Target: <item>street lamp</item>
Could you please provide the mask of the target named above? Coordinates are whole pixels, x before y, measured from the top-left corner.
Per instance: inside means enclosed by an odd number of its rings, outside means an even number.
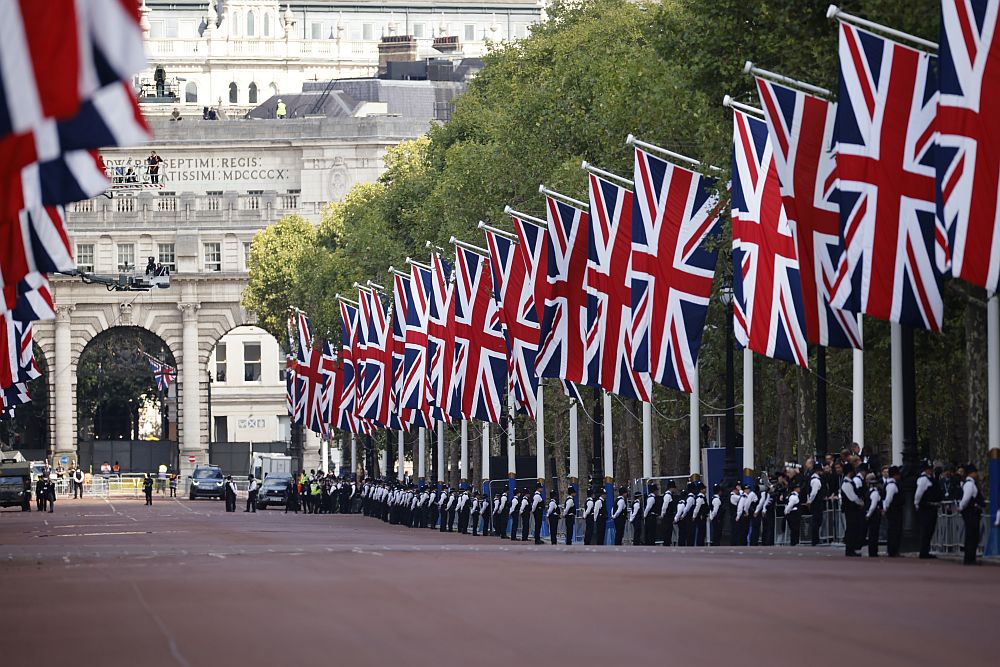
[[[733,341],[733,289],[730,281],[726,280],[720,291],[720,299],[726,310],[727,323],[726,328],[726,385],[725,408],[725,456],[723,474],[723,488],[729,490],[733,488],[738,480],[738,473],[735,452],[735,383]]]

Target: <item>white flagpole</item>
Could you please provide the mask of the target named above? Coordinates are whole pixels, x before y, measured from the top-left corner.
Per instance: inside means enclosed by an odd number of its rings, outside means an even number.
[[[863,350],[854,350],[852,355],[853,365],[852,398],[852,440],[860,446],[864,447],[864,355]],[[859,333],[863,341],[862,318],[859,314],[857,320]]]
[[[754,461],[754,397],[753,374],[753,352],[748,348],[744,348],[743,371],[744,418],[743,425],[743,468],[752,470],[755,468]]]
[[[426,480],[426,464],[425,455],[426,431],[424,427],[420,427],[418,430],[418,464],[418,482],[422,485]]]
[[[545,435],[543,387],[539,383],[537,397],[536,430],[536,475],[538,482],[544,485],[546,477],[545,470]]]
[[[507,433],[506,453],[507,459],[508,495],[512,495],[516,482],[516,461],[515,454],[516,436],[514,422],[515,409],[513,395],[508,391]]]
[[[443,486],[446,476],[446,463],[444,441],[444,422],[439,422],[437,429],[437,446],[438,468],[438,478],[436,481]]]
[[[323,474],[325,475],[329,473],[329,438],[324,436],[321,440],[321,446],[322,468]]]
[[[902,352],[901,348],[902,336],[902,329],[899,323],[890,323],[891,339],[891,459],[892,465],[902,465],[903,441],[903,408],[902,385]]]
[[[350,448],[352,468],[352,472],[351,473],[353,479],[357,472],[357,459],[356,436],[352,433],[350,436]]]
[[[461,422],[461,444],[460,467],[460,488],[466,488],[468,484],[468,471],[469,467],[468,452],[468,421],[464,419]]]
[[[689,468],[690,474],[701,474],[700,407],[700,367],[696,365],[691,384],[692,390],[689,396]]]
[[[653,459],[652,450],[652,405],[648,402],[642,402],[642,467],[644,480],[652,477],[652,463]]]
[[[612,405],[610,392],[603,392],[603,452],[605,475],[606,480],[614,478],[613,443],[612,440]]]
[[[577,483],[579,478],[578,427],[578,403],[575,399],[571,399],[569,411],[569,466],[568,475],[570,483]]]
[[[397,466],[398,464],[397,480],[401,483],[404,477],[405,452],[404,449],[404,433],[401,429],[398,433],[397,456]]]

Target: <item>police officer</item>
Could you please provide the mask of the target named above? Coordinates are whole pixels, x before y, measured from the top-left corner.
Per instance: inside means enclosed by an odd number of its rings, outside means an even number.
[[[675,521],[678,509],[678,499],[676,493],[676,485],[674,480],[668,480],[666,487],[666,491],[662,497],[662,504],[659,511],[660,521],[662,528],[662,542],[663,546],[672,546]]]
[[[855,479],[855,473],[853,465],[849,463],[843,463],[844,480],[841,485],[841,510],[844,514],[846,526],[844,540],[846,557],[861,557],[857,550],[862,540],[863,525],[862,521],[864,502],[858,494]]]
[[[558,501],[558,494],[557,490],[553,489],[550,495],[550,499],[546,511],[546,517],[549,525],[550,541],[553,545],[557,544],[557,536],[559,520]]]
[[[615,528],[615,533],[614,544],[618,546],[622,545],[624,536],[626,523],[627,519],[626,510],[625,487],[620,487],[618,496],[616,497],[615,506],[613,511],[612,518]]]
[[[145,506],[152,506],[153,481],[149,473],[146,473],[143,479],[142,486],[145,497]]]
[[[253,475],[248,475],[248,494],[245,512],[251,512],[256,513],[256,504],[258,493],[258,485],[257,481]]]
[[[812,546],[819,546],[825,506],[825,487],[818,461],[816,461],[813,466],[809,481],[809,491],[807,499],[807,503],[810,509],[810,534]]]
[[[232,476],[227,476],[226,479],[224,493],[225,493],[226,507],[226,512],[236,512],[237,497],[237,493],[235,481],[232,478]]]
[[[979,534],[983,503],[978,484],[978,472],[976,466],[971,463],[965,466],[966,477],[962,485],[962,494],[958,509],[962,516],[965,531],[963,564],[968,565],[977,565],[977,552],[979,544]]]
[[[471,501],[471,512],[472,536],[478,536],[479,533],[480,517],[482,513],[483,501],[481,501],[479,491],[473,493]]]
[[[649,485],[649,492],[646,498],[645,506],[643,510],[643,530],[644,538],[643,543],[650,546],[655,544],[657,532],[656,526],[660,513],[662,507],[663,499],[659,492],[659,486],[654,483]],[[666,532],[668,528],[665,524],[664,531]]]
[[[643,521],[642,510],[642,494],[639,492],[635,492],[629,519],[633,529],[633,545],[643,545],[642,536]]]
[[[576,487],[570,486],[568,491],[568,495],[563,510],[563,514],[566,536],[566,545],[572,545],[574,537],[576,514]]]
[[[534,492],[531,504],[531,512],[534,519],[534,544],[542,544],[541,536],[541,532],[544,509],[543,504],[544,504],[542,492],[542,487],[541,483],[536,483],[536,488]]]
[[[74,469],[72,476],[72,480],[74,484],[74,499],[83,498],[83,490],[84,474],[81,468],[78,467]]]
[[[688,545],[699,546],[704,546],[706,543],[706,521],[708,514],[708,505],[704,490],[704,484],[700,479],[694,482],[694,486],[696,493],[695,497],[692,524],[692,535]]]
[[[711,505],[707,519],[710,527],[710,543],[713,545],[721,545],[722,505],[721,488],[719,484],[713,485],[713,494],[710,505]]]
[[[36,510],[42,513],[46,508],[46,490],[47,472],[42,472],[38,477],[35,484]]]
[[[595,493],[592,489],[587,495],[584,506],[583,515],[585,522],[585,528],[584,545],[591,545],[593,541],[595,517],[594,514],[595,504],[594,497]]]
[[[516,489],[513,496],[509,502],[510,532],[510,537],[511,541],[517,541],[520,517],[521,497],[521,491]]]
[[[882,508],[882,494],[878,484],[877,478],[874,473],[868,473],[866,477],[866,483],[868,487],[868,498],[865,513],[865,532],[869,557],[878,557],[879,536]]]
[[[937,557],[930,553],[931,542],[936,528],[939,498],[939,487],[933,475],[933,466],[930,461],[923,461],[922,471],[917,480],[914,501],[920,532],[920,548],[919,559],[932,559]]]
[[[594,503],[594,508],[592,512],[594,519],[595,541],[597,545],[605,545],[605,533],[608,516],[607,513],[607,492],[603,487],[599,493],[598,497]]]
[[[510,516],[510,508],[513,503],[513,498],[508,498],[508,492],[498,493],[498,510],[497,517],[494,528],[494,533],[502,539],[507,539],[507,527]]]
[[[789,534],[789,542],[791,546],[798,546],[801,530],[801,525],[800,514],[801,510],[799,493],[800,491],[800,484],[796,481],[792,481],[792,489],[785,504],[784,513],[786,521],[786,528]]]
[[[903,501],[899,491],[900,470],[898,466],[890,466],[888,470],[888,476],[885,481],[884,496],[882,503],[882,508],[887,524],[887,555],[892,558],[900,556],[900,546],[902,537],[903,519]]]
[[[51,476],[45,480],[44,497],[47,504],[49,514],[54,512],[54,506],[56,499],[56,485],[54,480]]]
[[[522,541],[527,541],[530,530],[530,520],[531,516],[529,508],[530,508],[530,501],[528,497],[528,492],[524,491],[522,495],[519,513],[521,518],[522,528]]]

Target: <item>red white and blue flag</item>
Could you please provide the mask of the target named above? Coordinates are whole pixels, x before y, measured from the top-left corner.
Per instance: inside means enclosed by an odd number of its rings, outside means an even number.
[[[296,370],[295,379],[296,384],[295,397],[296,403],[295,422],[316,432],[322,432],[320,409],[324,378],[321,369],[322,349],[313,345],[310,321],[306,315],[300,312],[296,316],[298,337]]]
[[[587,235],[588,215],[586,211],[546,196],[547,212],[548,252],[545,293],[538,354],[536,360],[536,372],[541,377],[554,377],[577,383],[583,383],[590,380],[586,374],[586,341],[588,318],[588,297],[585,287],[587,267]]]
[[[16,321],[11,312],[5,312],[0,317],[0,390],[20,382],[25,382],[41,376],[33,354],[33,340],[31,323]]]
[[[332,429],[336,427],[337,410],[341,396],[337,391],[337,376],[340,370],[340,364],[333,346],[327,341],[323,341],[320,349],[320,373],[322,378],[320,391],[316,395],[317,404],[315,421],[318,428],[317,432],[326,437],[332,436]]]
[[[387,428],[391,427],[390,416],[393,410],[392,405],[392,339],[391,324],[380,296],[374,290],[362,289],[359,292],[359,340],[363,342],[364,367],[360,377],[360,402],[357,408],[359,416]]]
[[[6,304],[6,309],[16,309],[16,285],[30,275],[69,270],[76,268],[65,229],[65,215],[62,208],[54,206],[21,211],[10,218],[8,222],[0,223],[0,287],[6,292],[10,286],[11,301]]]
[[[1000,137],[995,128],[1000,116],[1000,38],[997,34],[1000,5],[996,0],[942,0],[939,70],[940,95],[937,111],[936,173],[938,192],[938,215],[947,236],[950,253],[950,268],[950,274],[995,293],[1000,281]]]
[[[718,237],[720,233],[718,198],[713,192],[714,180],[673,164],[636,147],[634,167],[635,190],[632,215],[632,253],[629,277],[632,313],[633,369],[637,373],[648,372],[658,384],[690,393],[693,385],[718,255]]]
[[[23,322],[29,322],[46,319],[52,319],[56,317],[54,301],[49,282],[45,274],[32,271],[15,285],[3,287],[3,303],[0,303],[0,311],[9,311],[15,320]]]
[[[607,391],[630,398],[649,402],[652,388],[649,374],[636,371],[633,366],[632,315],[631,291],[629,281],[631,270],[633,193],[625,187],[591,173],[589,177],[590,216],[586,289],[589,296],[587,344],[588,370],[588,384],[598,384]]]
[[[358,309],[342,300],[340,304],[341,318],[341,351],[342,367],[337,379],[340,386],[336,423],[338,428],[354,433],[360,433],[358,420],[355,415],[357,399],[357,378],[355,352],[358,340]]]
[[[448,412],[448,399],[451,395],[452,375],[455,348],[454,335],[455,306],[454,297],[454,284],[452,280],[452,267],[437,253],[433,253],[431,259],[432,284],[428,306],[428,360],[426,388],[430,400],[433,406],[432,415],[435,420],[450,423],[452,418]]]
[[[297,364],[294,348],[296,336],[295,331],[295,315],[290,309],[286,323],[286,341],[285,345],[286,351],[286,368],[285,372],[286,392],[286,410],[294,422],[297,402],[296,397],[296,381],[295,376]]]
[[[404,343],[403,383],[401,397],[402,404],[405,409],[413,411],[413,421],[417,426],[431,427],[431,404],[427,394],[428,337],[427,333],[429,296],[432,288],[433,275],[430,269],[413,264],[411,268],[410,278],[404,284],[405,316],[406,321]]]
[[[14,415],[15,409],[19,406],[32,401],[26,383],[18,383],[4,389],[0,390],[0,419],[11,419]]]
[[[938,92],[934,76],[934,57],[841,22],[839,55],[840,87],[835,126],[835,140],[843,255],[832,295],[834,307],[934,331],[941,329],[943,310],[940,267],[947,265],[948,246],[946,234],[936,219],[935,141]]]
[[[405,342],[406,331],[407,305],[406,293],[410,279],[408,275],[393,274],[393,305],[391,315],[391,335],[392,345],[391,349],[392,381],[391,393],[393,409],[390,418],[392,429],[408,431],[411,424],[421,418],[411,410],[406,409],[402,404],[404,388]]]
[[[492,274],[487,258],[467,248],[456,247],[455,317],[454,332],[455,347],[452,400],[448,408],[452,416],[500,424],[506,392],[507,347],[501,324],[500,310],[493,296]]]
[[[842,252],[835,157],[832,148],[836,105],[815,96],[758,77],[757,88],[766,119],[785,212],[797,247],[807,339],[811,343],[829,347],[862,349],[862,342],[856,314],[831,307],[831,290],[835,281]]]
[[[732,164],[733,295],[734,325],[737,340],[743,346],[763,355],[792,362],[803,367],[809,365],[797,251],[784,210],[772,148],[765,121],[734,110],[734,148]]]
[[[147,354],[146,356],[157,387],[157,390],[164,394],[168,392],[170,384],[176,382],[177,378],[177,373],[176,368]]]

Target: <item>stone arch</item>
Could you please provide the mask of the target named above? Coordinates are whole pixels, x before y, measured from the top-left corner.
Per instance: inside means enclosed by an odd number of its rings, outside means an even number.
[[[238,103],[238,86],[235,82],[231,82],[228,87],[229,95],[229,103],[234,104]]]
[[[265,11],[263,14],[263,31],[262,33],[263,37],[271,37],[271,26],[272,20],[270,11]]]
[[[246,24],[246,37],[252,37],[256,36],[256,11],[251,9],[247,11]]]
[[[248,103],[253,104],[257,104],[258,100],[258,88],[255,82],[251,82],[248,87]]]
[[[197,104],[198,100],[198,88],[196,82],[192,81],[188,81],[185,85],[185,89],[184,93],[185,97],[185,103],[193,104]]]

